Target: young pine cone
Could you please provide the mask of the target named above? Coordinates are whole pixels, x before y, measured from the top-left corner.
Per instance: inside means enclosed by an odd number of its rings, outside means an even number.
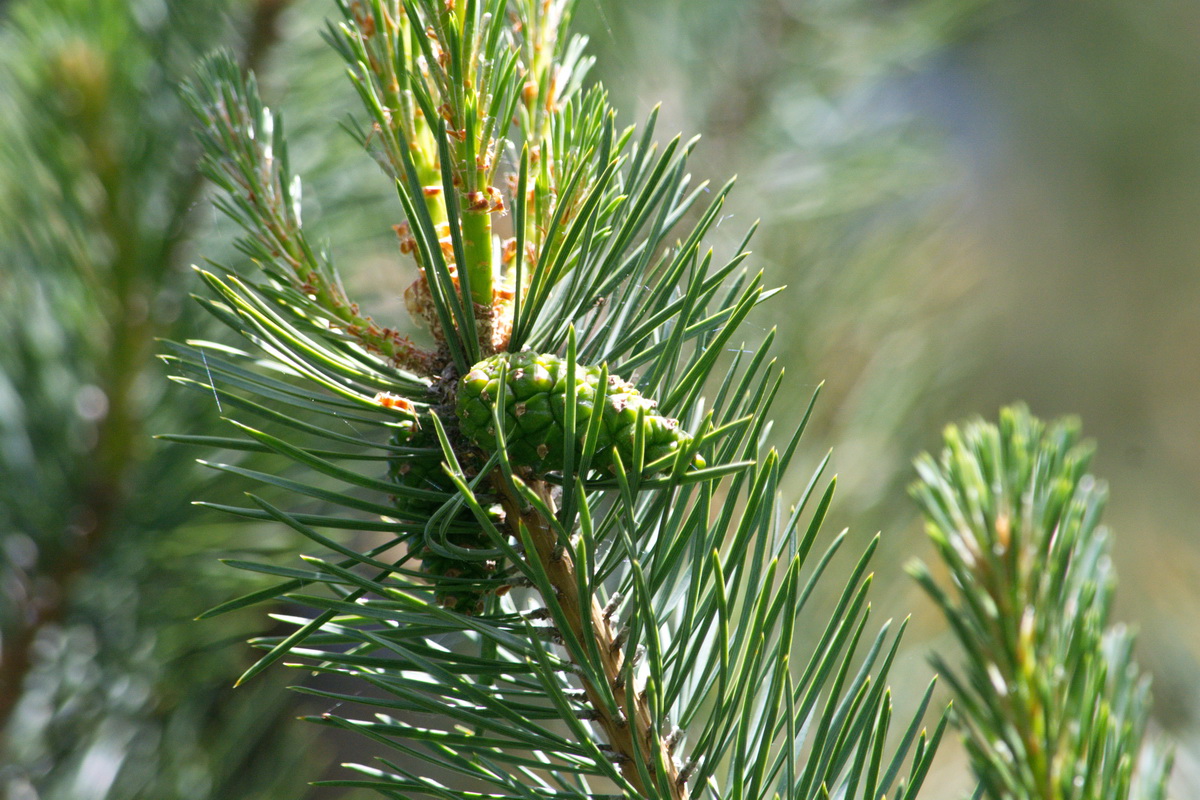
[[[540,473],[562,468],[566,442],[563,427],[568,379],[574,381],[575,391],[577,454],[583,445],[588,424],[594,412],[601,369],[577,364],[574,375],[569,375],[565,358],[527,352],[497,354],[476,364],[459,381],[455,406],[462,433],[483,450],[493,453],[498,446],[493,421],[493,406],[501,402],[510,460]],[[596,451],[591,457],[594,468],[612,468],[614,450],[627,468],[632,468],[639,408],[642,414],[646,466],[674,453],[692,441],[691,435],[680,428],[677,421],[654,413],[655,402],[641,395],[631,384],[610,375],[603,405]],[[673,462],[666,460],[647,471],[670,470]],[[505,386],[500,385],[501,364],[507,364]],[[699,468],[705,463],[698,453],[692,462]]]
[[[483,612],[485,597],[497,589],[501,565],[491,558],[458,558],[431,548],[422,534],[415,534],[408,545],[419,562],[421,572],[425,574],[434,588],[435,597],[440,604],[469,615]],[[389,462],[389,477],[399,485],[442,493],[443,499],[417,499],[398,495],[395,500],[399,516],[410,521],[427,519],[448,499],[456,495],[458,491],[443,470],[436,436],[429,429],[414,427],[400,429],[393,437],[393,444],[416,448],[430,448],[430,454],[397,456]],[[492,545],[468,508],[461,508],[453,520],[463,531],[449,533],[446,544],[468,550],[488,550]]]

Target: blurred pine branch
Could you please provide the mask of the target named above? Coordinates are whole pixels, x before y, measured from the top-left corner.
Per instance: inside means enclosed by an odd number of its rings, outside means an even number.
[[[244,64],[262,67],[287,3],[58,1],[11,3],[0,30],[0,322],[6,345],[0,349],[0,765],[0,794],[13,797],[73,798],[262,796],[289,786],[300,792],[313,758],[298,755],[302,738],[276,724],[289,710],[268,687],[231,697],[227,687],[239,668],[237,655],[220,642],[246,624],[199,630],[189,621],[207,602],[247,583],[213,571],[194,555],[233,545],[224,526],[198,524],[188,506],[197,491],[228,491],[195,468],[182,450],[152,443],[151,430],[205,424],[208,405],[162,389],[155,338],[195,328],[200,322],[185,299],[185,267],[204,217],[195,212],[202,184],[177,86],[200,53],[223,41],[237,47]]]
[[[1108,532],[1098,521],[1108,492],[1088,471],[1093,447],[1080,441],[1078,420],[1064,419],[1047,426],[1019,405],[1001,411],[999,426],[979,420],[945,429],[946,448],[937,461],[927,454],[916,463],[921,480],[911,489],[926,516],[927,530],[952,584],[947,591],[924,563],[913,563],[910,571],[943,611],[965,655],[963,670],[952,669],[940,655],[934,663],[955,692],[955,720],[963,732],[980,789],[977,796],[991,800],[1034,797],[1038,800],[1164,800],[1172,758],[1143,742],[1149,711],[1149,682],[1132,659],[1133,635],[1122,626],[1109,624],[1115,586]]]

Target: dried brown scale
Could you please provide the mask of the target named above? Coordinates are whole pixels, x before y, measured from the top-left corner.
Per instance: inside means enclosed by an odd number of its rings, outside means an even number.
[[[498,292],[491,308],[478,304],[473,305],[479,339],[484,355],[491,355],[506,350],[512,331],[511,304],[511,292]],[[410,316],[424,325],[439,344],[444,346],[446,339],[426,275],[423,270],[421,275],[405,290],[405,303]],[[459,287],[456,269],[451,265],[451,275],[455,289]]]

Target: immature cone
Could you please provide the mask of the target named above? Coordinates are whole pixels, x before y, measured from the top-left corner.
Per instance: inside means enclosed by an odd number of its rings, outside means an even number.
[[[493,559],[477,558],[457,558],[431,548],[423,536],[418,534],[410,540],[409,548],[419,561],[421,571],[427,575],[434,586],[435,597],[440,604],[466,614],[477,614],[483,612],[486,595],[494,591],[500,565]],[[445,493],[447,499],[457,493],[457,489],[443,470],[439,454],[398,455],[389,461],[389,476],[394,482],[403,486]],[[471,511],[465,508],[460,510],[453,521],[474,528],[472,532],[451,533],[447,535],[447,544],[466,549],[491,549],[492,545],[475,521]],[[417,499],[399,495],[395,499],[399,517],[410,520],[427,520],[445,501]],[[393,444],[416,448],[438,448],[437,437],[427,429],[414,427],[399,429],[393,437]]]
[[[526,352],[497,354],[476,364],[458,383],[456,409],[462,432],[477,445],[490,453],[498,447],[492,409],[500,402],[505,425],[509,459],[514,463],[540,472],[561,469],[566,445],[564,426],[568,379],[575,384],[576,454],[580,452],[593,411],[602,370],[577,364],[574,376],[568,374],[567,360],[554,356]],[[641,395],[631,384],[610,375],[603,405],[596,451],[592,456],[592,466],[603,469],[612,467],[614,449],[627,469],[632,467],[640,409],[645,446],[644,463],[648,466],[687,445],[693,438],[673,420],[654,413],[656,402]],[[669,470],[674,462],[667,460],[655,466],[652,470]],[[500,384],[501,365],[507,365],[504,386]],[[702,468],[704,460],[696,454],[693,464]]]

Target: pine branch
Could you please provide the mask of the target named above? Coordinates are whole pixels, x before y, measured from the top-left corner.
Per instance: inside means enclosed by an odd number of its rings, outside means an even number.
[[[317,721],[364,734],[430,770],[388,761],[338,785],[370,786],[385,794],[447,797],[465,790],[500,797],[719,797],[915,797],[942,732],[920,730],[929,695],[887,759],[891,701],[885,682],[899,641],[887,625],[867,639],[870,546],[853,565],[826,630],[802,669],[794,671],[796,620],[843,542],[838,536],[814,566],[806,566],[832,495],[832,484],[806,512],[821,470],[795,508],[784,508],[777,487],[798,446],[800,430],[781,453],[763,445],[783,376],[767,355],[773,332],[755,350],[735,347],[746,316],[775,293],[743,266],[748,238],[725,260],[705,248],[729,190],[692,186],[686,163],[694,142],[655,142],[655,113],[641,131],[619,129],[602,89],[584,91],[582,43],[564,34],[572,2],[371,2],[338,4],[343,18],[326,37],[345,60],[368,122],[349,126],[398,188],[400,252],[413,257],[422,275],[405,297],[412,319],[430,330],[438,350],[398,361],[361,331],[360,313],[304,232],[280,123],[228,59],[209,61],[189,95],[200,124],[208,172],[226,193],[218,203],[245,230],[242,249],[266,276],[250,278],[222,266],[201,273],[213,294],[205,306],[264,356],[202,341],[173,346],[180,382],[280,428],[279,434],[236,420],[234,436],[174,438],[234,450],[275,453],[290,473],[211,463],[217,470],[323,503],[320,513],[298,513],[257,498],[237,515],[281,523],[324,550],[299,569],[238,560],[234,566],[282,578],[275,587],[226,602],[213,615],[282,596],[313,610],[313,617],[288,619],[292,632],[257,642],[266,651],[242,681],[286,657],[369,684],[383,693],[366,703],[392,711],[361,720],[326,714]],[[363,553],[325,531],[378,530],[387,541]],[[512,239],[502,240],[495,223],[510,209]]]
[[[556,608],[551,616],[566,623],[573,637],[581,643],[589,639],[588,649],[599,655],[606,688],[602,690],[585,679],[582,684],[587,698],[625,780],[643,797],[651,796],[653,786],[666,785],[670,798],[688,798],[686,779],[681,780],[678,766],[669,747],[656,729],[644,693],[634,692],[628,684],[620,635],[612,626],[613,615],[605,611],[596,598],[581,596],[576,568],[570,552],[561,544],[553,528],[538,510],[515,494],[500,488],[500,496],[513,537],[519,541],[529,539],[540,562],[539,569],[546,577]],[[543,482],[534,487],[547,510],[555,511],[550,487]],[[645,782],[638,769],[638,763],[649,760],[650,783]],[[659,764],[667,771],[662,780],[655,779]],[[657,752],[648,759],[640,752],[646,749]],[[616,711],[610,711],[609,696]]]
[[[1079,441],[1079,422],[1069,419],[1046,426],[1021,405],[1002,410],[999,426],[977,421],[945,431],[946,448],[938,462],[926,455],[916,463],[921,479],[911,490],[925,513],[930,536],[953,581],[953,591],[942,589],[924,564],[916,563],[909,570],[944,612],[965,654],[965,674],[949,668],[939,656],[934,662],[956,692],[956,714],[984,798],[1026,797],[1047,800],[1162,798],[1171,762],[1152,753],[1136,779],[1149,710],[1148,682],[1132,659],[1133,634],[1109,622],[1116,579],[1109,558],[1108,532],[1098,525],[1107,490],[1086,472],[1093,448]]]

